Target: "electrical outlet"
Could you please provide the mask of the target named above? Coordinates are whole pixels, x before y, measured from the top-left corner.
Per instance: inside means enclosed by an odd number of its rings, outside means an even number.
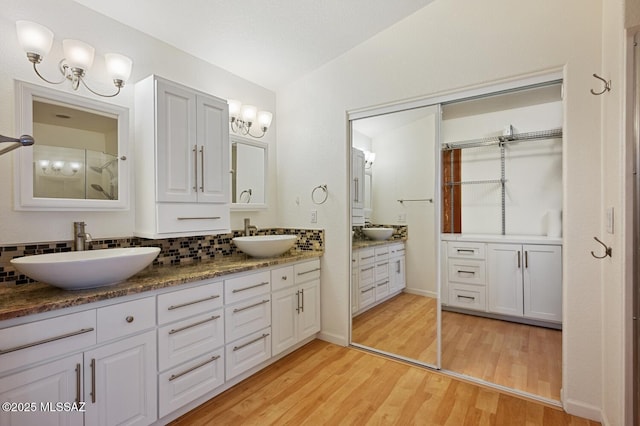
[[[406,223],[406,213],[399,213],[397,217],[397,222],[400,223]]]
[[[311,210],[310,215],[310,222],[313,223],[317,223],[317,210]]]

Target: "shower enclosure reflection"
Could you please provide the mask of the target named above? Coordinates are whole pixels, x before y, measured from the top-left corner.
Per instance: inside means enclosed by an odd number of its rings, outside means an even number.
[[[354,156],[354,175],[361,174],[364,184],[354,183],[353,189],[364,188],[364,194],[352,197],[354,201],[361,197],[364,227],[379,226],[395,228],[389,241],[371,241],[364,236],[355,215],[353,219],[354,227],[352,274],[352,344],[423,364],[438,367],[439,318],[438,295],[438,206],[432,202],[439,200],[436,176],[439,168],[439,152],[436,148],[439,107],[432,106],[354,119],[351,122],[351,138]],[[358,169],[360,152],[362,153],[364,173]],[[373,162],[369,153],[376,153]],[[374,255],[372,264],[367,262]]]

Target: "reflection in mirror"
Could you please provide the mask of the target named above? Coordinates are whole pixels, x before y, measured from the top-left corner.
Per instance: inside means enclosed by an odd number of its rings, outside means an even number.
[[[375,152],[375,163],[365,162],[364,209],[365,227],[406,226],[406,240],[391,240],[388,244],[367,240],[358,226],[354,226],[352,283],[353,311],[351,340],[353,344],[430,366],[438,366],[439,313],[438,300],[438,243],[439,209],[427,199],[438,199],[437,179],[439,167],[439,153],[436,149],[438,106],[432,106],[351,120],[352,147],[364,152]],[[397,243],[404,243],[404,251],[398,252]],[[367,259],[372,253],[376,257],[371,265]],[[404,280],[403,286],[396,286],[397,279]],[[399,203],[400,199],[421,201]],[[387,290],[386,282],[391,284]]]
[[[17,81],[16,88],[19,101],[19,127],[22,132],[32,134],[37,141],[35,145],[17,154],[18,178],[16,182],[16,210],[95,210],[128,208],[126,151],[129,128],[128,123],[128,110],[114,105]]]
[[[231,137],[231,150],[232,178],[231,180],[232,208],[239,210],[244,210],[263,209],[267,207],[266,202],[266,189],[268,149],[268,145],[264,143],[255,141],[248,140],[236,137]]]

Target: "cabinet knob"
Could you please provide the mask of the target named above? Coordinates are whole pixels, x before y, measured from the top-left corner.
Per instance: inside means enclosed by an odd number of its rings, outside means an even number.
[[[134,321],[134,317],[132,316],[127,316],[125,319],[127,323],[132,323]]]
[[[287,280],[287,276],[282,276],[282,280],[286,281]]]

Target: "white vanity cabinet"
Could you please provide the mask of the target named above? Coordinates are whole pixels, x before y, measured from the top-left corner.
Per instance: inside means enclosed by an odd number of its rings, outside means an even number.
[[[320,331],[320,296],[319,292],[320,282],[320,264],[319,259],[310,261],[272,271],[273,298],[272,325],[273,334],[272,343],[272,356],[277,355],[301,341]]]
[[[151,75],[135,85],[136,122],[136,235],[149,238],[165,238],[171,236],[184,236],[226,231],[230,228],[229,197],[229,161],[228,105],[226,101]]]
[[[93,309],[0,329],[0,341],[4,347],[0,349],[0,398],[5,401],[35,402],[39,413],[33,416],[16,415],[10,412],[0,414],[3,425],[23,425],[50,424],[55,417],[63,424],[110,425],[125,423],[135,425],[147,425],[157,420],[156,377],[156,349],[154,296],[122,304]],[[83,410],[74,412],[53,412],[55,408],[47,408],[47,402],[74,404]],[[38,420],[45,411],[47,416],[43,423]],[[65,353],[70,355],[60,359]]]
[[[389,271],[390,293],[394,293],[403,290],[406,286],[406,274],[405,267],[406,263],[405,258],[405,247],[404,243],[391,245],[389,248]]]
[[[561,247],[557,245],[507,244],[495,244],[489,243],[487,247],[488,275],[491,283],[489,287],[489,311],[492,312],[546,321],[562,322],[562,260]]]

